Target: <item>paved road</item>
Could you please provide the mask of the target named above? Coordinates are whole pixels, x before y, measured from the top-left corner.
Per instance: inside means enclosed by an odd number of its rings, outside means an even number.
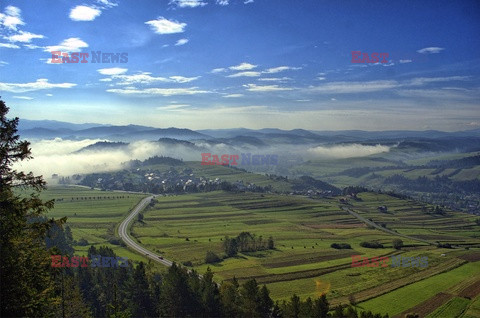
[[[434,243],[426,240],[406,235],[398,233],[389,229],[383,227],[353,211],[348,208],[344,206],[341,208],[346,211],[361,221],[378,229],[387,233],[391,234],[405,238],[418,241],[429,244],[430,245],[435,245]]]
[[[161,259],[159,255],[141,246],[134,241],[128,234],[127,230],[130,223],[132,222],[139,212],[143,210],[151,201],[155,196],[150,196],[143,199],[132,211],[127,217],[120,225],[118,230],[120,238],[130,247],[136,251],[153,260],[166,266],[172,266],[172,261],[163,258]]]

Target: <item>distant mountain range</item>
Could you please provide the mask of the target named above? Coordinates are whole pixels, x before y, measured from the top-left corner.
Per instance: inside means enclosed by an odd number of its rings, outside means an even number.
[[[213,137],[188,129],[170,128],[163,129],[145,126],[134,125],[120,126],[112,126],[89,124],[80,125],[60,122],[42,121],[29,121],[25,124],[19,125],[19,131],[22,137],[26,138],[43,139],[59,138],[66,139],[106,139],[114,141],[121,141],[126,142],[138,140],[157,140],[160,138],[170,138],[182,140],[209,139]]]
[[[116,126],[90,123],[82,124],[76,124],[65,122],[46,120],[22,120],[19,124],[19,131],[22,137],[32,139],[47,139],[58,138],[75,140],[84,139],[101,139],[113,141],[128,142],[139,140],[157,141],[163,138],[190,141],[204,141],[211,144],[222,144],[245,147],[258,147],[281,144],[297,145],[302,144],[355,143],[386,143],[410,141],[414,139],[425,139],[443,141],[448,140],[449,148],[459,139],[467,140],[472,144],[480,138],[480,129],[454,132],[446,132],[434,130],[420,131],[365,131],[357,130],[335,131],[312,131],[301,129],[285,130],[273,128],[268,128],[256,130],[243,128],[229,129],[222,129],[194,130],[178,128],[159,128],[137,125]]]
[[[24,130],[36,128],[43,128],[51,130],[64,129],[75,131],[76,130],[86,129],[94,127],[105,126],[111,126],[109,125],[105,125],[93,123],[76,124],[72,123],[52,120],[36,120],[20,119],[18,127],[19,130]]]

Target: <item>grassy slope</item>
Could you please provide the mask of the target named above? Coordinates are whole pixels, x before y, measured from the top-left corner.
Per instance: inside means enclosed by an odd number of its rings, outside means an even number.
[[[480,317],[480,295],[478,295],[471,303],[467,310],[462,317],[463,318],[476,318]]]
[[[375,298],[359,304],[359,307],[363,309],[393,315],[400,313],[443,291],[469,277],[477,275],[480,275],[480,266],[476,263],[469,263],[450,271],[434,276],[396,290],[390,293]]]
[[[425,318],[431,318],[454,317],[459,317],[466,309],[470,303],[470,300],[463,298],[459,297],[455,297],[445,304],[427,316]]]
[[[235,236],[244,230],[265,237],[274,236],[277,250],[238,255],[212,267],[217,281],[235,276],[242,278],[256,277],[259,282],[267,284],[274,299],[288,299],[294,292],[302,297],[317,296],[325,292],[332,301],[343,299],[351,293],[374,291],[380,285],[395,281],[405,284],[416,273],[425,270],[425,276],[429,276],[428,270],[451,261],[466,250],[446,250],[433,248],[417,242],[404,239],[404,243],[418,246],[413,249],[402,251],[405,256],[429,256],[429,265],[428,269],[414,268],[350,268],[350,254],[361,254],[371,257],[396,252],[391,247],[392,236],[366,227],[353,217],[338,208],[338,199],[313,200],[299,197],[264,194],[212,192],[200,194],[161,197],[155,207],[145,213],[145,224],[136,223],[133,230],[143,244],[150,248],[164,253],[166,257],[178,261],[191,260],[200,272],[205,271],[204,256],[208,249],[222,255],[221,239],[226,235]],[[74,187],[68,188],[52,188],[42,194],[44,198],[63,198],[48,215],[56,217],[67,216],[75,239],[86,238],[90,243],[110,246],[120,255],[136,260],[144,260],[142,256],[133,253],[122,247],[108,243],[107,239],[115,226],[144,195],[116,193]],[[380,195],[360,194],[363,201],[353,203],[353,209],[378,222],[390,222],[388,226],[410,235],[433,235],[435,239],[464,240],[470,243],[479,241],[474,236],[480,227],[471,225],[471,218],[464,214],[452,213],[442,219],[435,216],[421,214],[417,203]],[[365,249],[358,246],[363,240],[375,240],[386,244],[387,248],[379,250]],[[456,281],[478,273],[471,270],[468,264],[454,270]],[[445,274],[439,274],[361,304],[368,304],[408,287],[418,290],[422,288],[421,283]],[[332,242],[346,242],[352,245],[353,250],[334,250],[329,247]],[[384,215],[376,211],[376,207],[383,204],[388,205],[390,214]],[[393,306],[395,302],[390,302],[393,307],[385,307],[391,313],[401,309]],[[77,247],[76,253],[83,254],[88,247]],[[76,200],[75,197],[96,197],[98,199]],[[469,309],[473,313],[475,309],[473,304]],[[441,258],[440,254],[446,252],[447,256]]]
[[[351,254],[362,254],[370,257],[395,252],[391,244],[393,236],[380,231],[367,228],[357,220],[339,209],[337,199],[312,200],[305,198],[265,194],[236,194],[216,192],[212,193],[161,198],[154,208],[145,214],[145,224],[135,226],[134,230],[142,243],[164,254],[168,258],[181,262],[191,261],[200,272],[205,270],[204,258],[207,249],[223,255],[222,240],[225,235],[234,236],[245,230],[264,237],[273,236],[276,242],[276,250],[240,255],[236,258],[230,258],[217,265],[212,266],[217,280],[228,279],[234,276],[241,278],[254,277],[261,283],[267,283],[274,299],[286,299],[294,292],[303,297],[314,296],[326,291],[331,299],[341,297],[386,283],[393,280],[400,280],[424,269],[414,268],[350,268]],[[369,217],[383,221],[384,216],[375,209],[378,205],[387,204],[393,213],[387,217],[399,218],[399,231],[414,235],[421,235],[429,228],[435,233],[439,221],[451,227],[447,234],[440,233],[441,238],[480,244],[479,239],[462,233],[466,225],[471,228],[471,235],[479,229],[466,214],[452,213],[444,217],[420,214],[420,204],[385,196],[376,196],[372,194],[361,194],[363,201],[354,203],[353,208]],[[433,248],[422,243],[404,239],[404,243],[418,247],[404,252],[406,256],[429,256],[429,267],[441,266],[466,250],[455,251]],[[376,250],[361,248],[358,243],[367,240],[374,240],[385,244],[385,249]],[[337,251],[329,247],[333,242],[348,242],[354,250]],[[421,220],[420,224],[405,222],[413,216]],[[444,257],[439,254],[453,252]],[[323,271],[333,267],[333,272]],[[462,227],[457,221],[463,222]],[[412,282],[405,280],[404,284]]]
[[[91,190],[87,188],[79,187],[51,187],[42,193],[41,197],[44,199],[54,199],[56,200],[54,209],[48,212],[47,216],[57,218],[68,216],[67,225],[71,227],[74,239],[78,241],[83,238],[89,242],[89,246],[75,246],[75,252],[79,255],[85,255],[90,245],[103,245],[111,247],[118,255],[127,257],[134,260],[144,260],[144,258],[118,245],[113,245],[108,242],[109,237],[113,236],[115,228],[128,213],[145,195],[139,194],[105,191]],[[58,200],[63,198],[63,202]]]
[[[386,188],[383,184],[383,179],[396,174],[400,174],[407,178],[414,179],[421,176],[429,178],[433,178],[451,173],[457,169],[447,169],[435,175],[435,168],[425,169],[411,169],[407,167],[400,169],[381,170],[375,172],[378,178],[371,178],[371,173],[366,174],[359,177],[354,177],[343,175],[337,175],[342,171],[353,168],[367,167],[374,168],[396,166],[397,164],[391,161],[385,160],[389,158],[395,159],[395,152],[392,153],[379,154],[366,157],[342,159],[334,159],[312,160],[301,164],[295,167],[290,169],[291,174],[296,176],[307,175],[329,182],[336,186],[341,187],[357,184],[362,184],[368,186]],[[480,154],[479,152],[473,152],[469,153],[454,153],[450,154],[440,153],[433,153],[420,159],[403,160],[409,165],[423,165],[433,160],[453,160]],[[455,181],[462,181],[476,179],[480,179],[480,165],[472,168],[463,169],[450,178]]]

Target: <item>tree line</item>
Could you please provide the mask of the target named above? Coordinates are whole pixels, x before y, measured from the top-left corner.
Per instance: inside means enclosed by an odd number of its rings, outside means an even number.
[[[107,317],[111,318],[148,317],[266,317],[274,318],[289,317],[323,318],[330,317],[375,318],[388,317],[365,312],[360,313],[351,305],[331,307],[325,294],[315,299],[309,298],[303,300],[294,294],[288,300],[274,302],[270,296],[270,292],[265,285],[260,286],[255,279],[249,279],[240,284],[236,278],[217,284],[213,279],[213,273],[208,267],[204,274],[200,275],[194,270],[189,270],[174,263],[164,275],[155,272],[151,263],[147,264],[141,262],[135,266],[130,262],[129,267],[104,268],[94,267],[58,268],[52,269],[55,285],[55,294],[59,302],[52,313],[51,317]],[[89,258],[95,254],[116,257],[115,253],[108,247],[96,248],[92,246],[88,251]]]

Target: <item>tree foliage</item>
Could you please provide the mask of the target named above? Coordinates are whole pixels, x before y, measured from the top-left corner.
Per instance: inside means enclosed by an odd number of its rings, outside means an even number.
[[[392,243],[394,248],[398,250],[400,250],[403,246],[404,244],[403,240],[399,239],[394,239]]]
[[[40,191],[47,185],[41,176],[37,177],[31,173],[25,173],[14,169],[14,164],[33,158],[27,141],[22,141],[17,133],[18,118],[10,119],[6,117],[9,109],[1,99],[0,101],[0,247],[1,263],[0,261],[1,295],[0,316],[5,317],[32,316],[41,317],[49,317],[54,312],[50,309],[58,302],[54,295],[54,285],[49,270],[50,257],[45,245],[45,235],[53,224],[61,225],[66,219],[55,221],[42,218],[46,211],[53,207],[53,201],[43,202],[39,196]]]

